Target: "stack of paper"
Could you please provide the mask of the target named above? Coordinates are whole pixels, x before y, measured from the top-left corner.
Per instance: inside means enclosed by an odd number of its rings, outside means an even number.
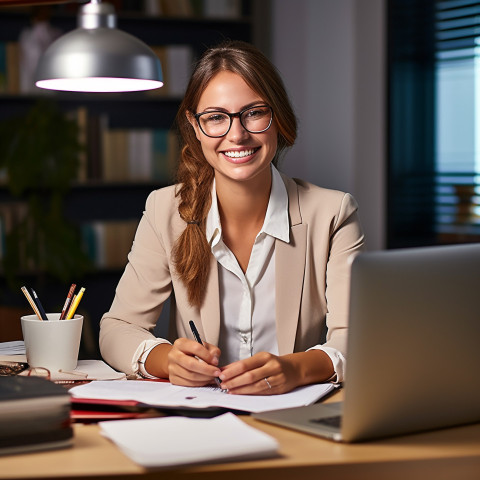
[[[278,444],[276,440],[268,435],[246,424],[230,412],[212,419],[207,419],[176,417],[99,422],[103,435],[111,440],[129,457],[135,462],[147,468],[154,468],[181,465],[223,461],[255,459],[275,456],[278,451]]]
[[[0,343],[0,355],[21,355],[26,353],[24,341],[22,340],[20,341],[14,341],[4,342]]]

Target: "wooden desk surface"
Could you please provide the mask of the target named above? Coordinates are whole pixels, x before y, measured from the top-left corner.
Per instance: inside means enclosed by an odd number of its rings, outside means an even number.
[[[155,471],[148,471],[136,465],[125,456],[109,441],[101,436],[97,425],[75,424],[74,448],[0,457],[0,479],[68,479],[85,478],[106,480],[115,478],[168,479],[250,480],[291,479],[299,480],[350,479],[413,480],[419,478],[442,480],[480,480],[480,424],[441,430],[359,444],[340,444],[258,421],[246,416],[241,417],[244,421],[275,437],[280,442],[280,456],[274,459],[217,464]]]

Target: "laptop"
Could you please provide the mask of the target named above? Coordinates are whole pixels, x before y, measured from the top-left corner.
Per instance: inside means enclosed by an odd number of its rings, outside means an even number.
[[[480,422],[480,244],[463,244],[459,245],[413,248],[360,253],[352,263],[348,357],[345,377],[343,402],[324,404],[253,414],[256,419],[343,442],[354,442],[476,422]]]

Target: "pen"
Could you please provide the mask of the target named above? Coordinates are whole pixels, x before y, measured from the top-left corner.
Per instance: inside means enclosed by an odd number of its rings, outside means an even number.
[[[189,324],[191,330],[195,339],[199,344],[203,345],[203,343],[200,336],[198,331],[193,321],[191,320],[190,319]],[[216,383],[219,388],[221,388],[221,380],[217,377],[216,376],[215,381]],[[222,391],[224,391],[223,388]]]
[[[39,319],[42,320],[44,320],[43,319],[40,312],[37,307],[33,299],[25,286],[22,286],[21,289],[30,305]]]
[[[79,304],[85,290],[85,289],[86,288],[82,287],[79,292],[73,299],[71,303],[71,305],[66,316],[66,319],[72,319]]]
[[[42,319],[44,320],[48,320],[48,318],[42,305],[34,289],[32,288],[31,287],[32,296],[33,294],[33,299],[40,313]]]
[[[68,307],[70,306],[73,296],[76,286],[76,284],[72,284],[67,295],[61,314],[59,319],[61,320],[65,319],[66,315],[67,315]]]

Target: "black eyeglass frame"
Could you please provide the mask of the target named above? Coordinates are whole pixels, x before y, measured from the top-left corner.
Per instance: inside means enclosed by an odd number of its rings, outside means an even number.
[[[233,122],[233,118],[239,118],[240,123],[245,130],[250,133],[256,134],[257,133],[262,133],[266,131],[271,127],[273,120],[273,108],[266,104],[258,104],[246,108],[241,111],[235,113],[231,113],[219,110],[215,110],[200,112],[193,115],[196,120],[197,124],[204,135],[211,138],[220,138],[226,136],[230,130]],[[226,132],[221,135],[217,135],[213,136],[206,133],[203,129],[200,122],[200,117],[207,114],[211,114],[214,113],[218,113],[226,115],[230,118],[230,124]],[[242,120],[242,115],[246,112],[253,109],[258,107],[266,107],[270,110],[271,114],[270,121],[266,128],[258,131],[253,131],[248,129],[244,124]]]

